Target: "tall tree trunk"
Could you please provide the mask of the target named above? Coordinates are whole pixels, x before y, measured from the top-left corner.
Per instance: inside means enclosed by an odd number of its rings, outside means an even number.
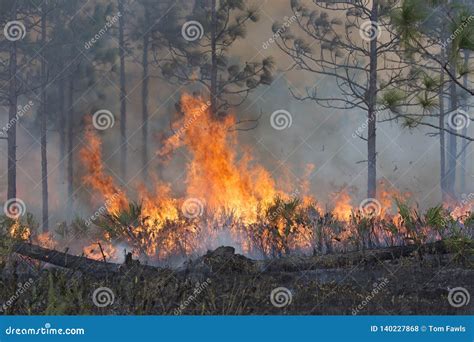
[[[7,164],[8,172],[8,180],[7,199],[16,198],[16,132],[17,110],[17,85],[16,81],[17,65],[17,48],[16,41],[12,41],[10,44],[9,69],[9,122],[11,126],[8,131],[7,142],[8,146],[7,147],[8,160]],[[17,2],[14,0],[12,11],[12,20],[17,20]]]
[[[446,154],[445,133],[444,129],[445,123],[445,116],[444,93],[444,70],[445,69],[441,68],[440,75],[440,80],[441,86],[439,92],[439,128],[440,156],[440,180],[441,196],[443,203],[446,199]]]
[[[142,84],[142,118],[143,122],[142,127],[142,169],[143,179],[146,183],[148,176],[148,57],[149,35],[148,28],[143,38],[143,48],[142,65],[143,69]],[[145,8],[145,18],[146,23],[149,23],[148,14],[147,8]]]
[[[466,187],[466,159],[468,146],[468,142],[466,139],[462,139],[460,162],[461,167],[460,170],[460,185],[461,191],[465,191]],[[469,57],[470,53],[467,49],[464,53],[464,66],[467,71],[469,63]],[[463,77],[463,84],[466,89],[468,86],[468,74],[466,73]],[[468,107],[468,102],[467,97],[464,102],[463,108],[467,113]],[[467,124],[462,130],[462,135],[467,136]]]
[[[377,34],[374,34],[374,38],[370,42],[370,68],[368,94],[368,134],[367,138],[368,158],[368,172],[367,195],[368,198],[376,198],[376,107],[377,85]],[[374,0],[372,5],[371,16],[371,22],[378,22],[378,0]]]
[[[211,0],[211,81],[210,99],[211,105],[211,111],[212,115],[217,116],[217,50],[216,52],[217,39],[216,35],[217,25],[216,0]]]
[[[59,139],[59,164],[60,180],[61,184],[65,184],[66,177],[67,175],[65,166],[66,150],[66,101],[65,94],[66,80],[64,70],[65,65],[62,57],[59,62],[58,69],[63,73],[57,75],[57,79],[56,83],[57,87],[58,104],[57,109],[57,124]],[[56,27],[61,27],[65,26],[62,15],[58,15],[54,18]],[[64,188],[61,186],[60,188],[61,196],[64,196],[65,194]]]
[[[123,0],[118,0],[118,9],[120,14],[119,21],[119,46],[120,68],[120,138],[120,170],[122,181],[125,181],[126,174],[127,154],[126,120],[126,90],[125,67],[125,54],[124,31],[124,21],[125,17]]]
[[[46,41],[46,14],[45,3],[43,3],[41,10],[42,14],[41,21],[41,42],[42,44],[41,73],[41,137],[40,141],[41,147],[41,164],[42,186],[42,231],[47,232],[49,227],[48,218],[49,217],[48,210],[48,184],[47,161],[47,124],[46,101],[47,101],[46,94],[46,86],[47,76],[45,56],[44,52]]]
[[[74,135],[73,131],[74,121],[74,104],[73,100],[74,96],[74,73],[72,70],[69,77],[68,94],[68,103],[67,130],[67,190],[68,194],[67,209],[67,218],[69,222],[72,220],[74,207],[74,200],[73,198],[74,194],[73,171],[73,149]]]
[[[457,137],[453,134],[449,134],[448,139],[448,159],[447,190],[448,194],[452,199],[456,198],[455,188],[456,182],[456,177],[457,149]],[[458,102],[456,90],[456,85],[454,81],[451,81],[450,86],[450,112],[456,111],[458,108]],[[449,130],[451,132],[456,132],[455,128],[451,123]],[[451,71],[454,75],[455,71],[455,68],[452,64]]]
[[[66,174],[64,166],[64,160],[66,156],[66,139],[65,116],[65,90],[64,92],[65,83],[64,78],[60,77],[58,81],[58,99],[59,103],[58,108],[58,122],[59,144],[59,152],[60,170],[61,178],[63,181],[66,177]],[[59,68],[62,70],[62,67]]]

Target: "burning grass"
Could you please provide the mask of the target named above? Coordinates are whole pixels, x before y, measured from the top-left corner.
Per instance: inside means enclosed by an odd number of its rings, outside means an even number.
[[[232,213],[217,213],[204,209],[200,216],[192,218],[186,217],[176,206],[177,218],[163,221],[150,220],[142,205],[131,203],[127,208],[114,213],[106,213],[94,222],[94,226],[87,226],[86,221],[78,218],[70,225],[61,224],[56,230],[54,239],[46,234],[35,235],[28,226],[36,227],[30,216],[28,220],[4,221],[5,227],[10,226],[10,234],[17,239],[28,240],[48,248],[59,246],[81,246],[83,255],[99,260],[114,261],[124,261],[120,248],[133,253],[136,258],[153,263],[195,257],[224,244],[236,246],[237,251],[254,258],[276,258],[295,254],[302,255],[315,255],[409,244],[422,244],[442,239],[450,241],[454,249],[460,250],[472,240],[474,225],[474,215],[470,214],[462,219],[454,219],[449,211],[440,206],[427,210],[423,215],[403,202],[398,202],[398,211],[397,215],[368,216],[359,210],[353,210],[347,221],[341,220],[333,213],[320,213],[315,205],[302,203],[297,197],[287,200],[278,197],[266,208],[259,207],[255,221],[248,223]],[[460,254],[472,253],[472,251],[465,251]]]

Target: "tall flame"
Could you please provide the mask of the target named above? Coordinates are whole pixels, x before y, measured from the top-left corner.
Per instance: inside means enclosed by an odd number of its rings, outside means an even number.
[[[86,128],[84,138],[86,142],[86,146],[82,147],[79,152],[81,162],[86,168],[83,178],[84,183],[88,185],[101,194],[108,203],[108,211],[112,213],[116,213],[122,208],[126,207],[128,203],[125,193],[116,185],[113,178],[109,175],[105,173],[105,168],[102,159],[101,147],[102,143],[100,139],[92,127],[90,116],[86,120]]]
[[[235,123],[235,118],[230,115],[222,120],[214,119],[209,109],[209,104],[198,98],[185,94],[181,99],[182,118],[174,123],[178,132],[166,140],[163,147],[159,153],[165,155],[184,145],[193,158],[188,164],[186,181],[188,197],[197,198],[202,198],[208,207],[214,211],[231,210],[238,216],[244,218],[249,222],[255,220],[258,203],[270,203],[278,192],[275,188],[275,184],[269,173],[262,166],[254,165],[249,149],[242,151],[243,155],[238,161],[238,144],[236,134],[231,129]]]

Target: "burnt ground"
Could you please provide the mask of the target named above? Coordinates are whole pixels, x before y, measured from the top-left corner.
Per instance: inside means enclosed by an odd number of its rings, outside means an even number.
[[[255,314],[298,315],[366,315],[370,314],[391,315],[468,315],[474,313],[474,299],[467,298],[474,293],[474,270],[472,258],[460,260],[456,254],[411,255],[394,258],[370,258],[351,255],[333,255],[317,257],[287,257],[273,260],[255,261],[236,254],[231,247],[222,247],[176,269],[165,268],[145,269],[134,263],[120,267],[119,271],[103,275],[57,267],[12,255],[1,264],[0,297],[0,309],[5,314],[33,314],[102,315],[107,314],[130,315],[212,315],[251,315]],[[462,293],[448,293],[459,287],[465,288]],[[465,305],[457,307],[449,303],[454,301]],[[101,287],[111,289],[100,295]]]

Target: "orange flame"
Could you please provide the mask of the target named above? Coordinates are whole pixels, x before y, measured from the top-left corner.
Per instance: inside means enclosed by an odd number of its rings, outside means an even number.
[[[101,145],[102,145],[101,141],[91,126],[91,121],[89,116],[86,120],[86,129],[85,134],[86,146],[82,147],[79,152],[81,162],[86,168],[85,176],[83,178],[84,183],[90,186],[101,194],[107,202],[107,208],[110,213],[117,213],[120,209],[125,207],[128,205],[128,201],[123,191],[116,186],[112,177],[104,172],[105,167],[102,161]]]
[[[259,203],[270,203],[277,193],[274,182],[269,173],[262,166],[254,165],[249,150],[244,150],[242,158],[237,162],[237,148],[238,144],[235,131],[228,131],[235,123],[234,117],[229,115],[221,121],[213,118],[208,105],[201,99],[186,94],[182,96],[181,105],[183,115],[182,119],[174,123],[174,127],[185,127],[176,134],[166,140],[164,146],[159,153],[165,155],[184,145],[193,157],[187,168],[187,175],[186,180],[188,197],[203,199],[207,206],[211,209],[219,212],[222,210],[231,211],[250,222],[254,221],[256,217],[256,209]]]
[[[105,242],[101,242],[100,245],[96,242],[83,248],[83,252],[86,257],[99,261],[103,261],[105,255],[106,261],[116,261],[118,258],[118,251],[114,246],[109,243]],[[102,252],[100,248],[100,247],[102,247]]]

